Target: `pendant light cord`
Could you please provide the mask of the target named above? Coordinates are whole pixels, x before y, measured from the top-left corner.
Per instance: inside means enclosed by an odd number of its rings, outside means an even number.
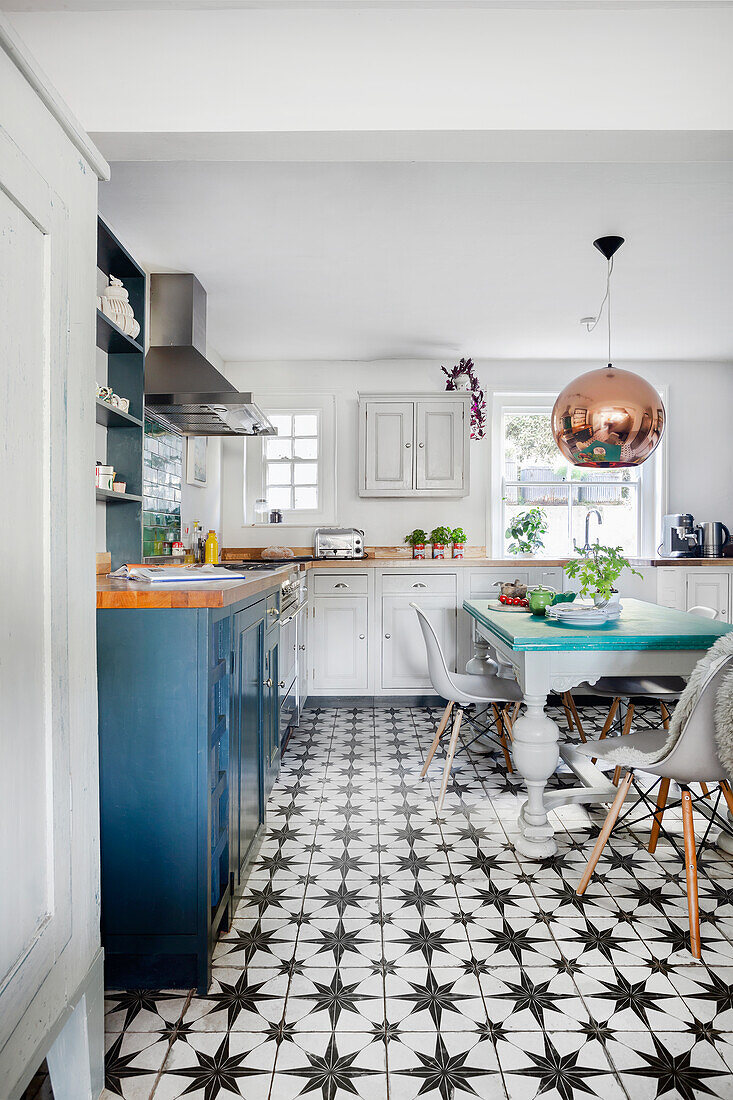
[[[600,320],[605,306],[606,307],[607,325],[608,359],[609,367],[611,364],[611,277],[613,269],[614,257],[609,258],[605,293],[596,317],[592,324],[587,324],[587,330],[589,333],[594,331]]]

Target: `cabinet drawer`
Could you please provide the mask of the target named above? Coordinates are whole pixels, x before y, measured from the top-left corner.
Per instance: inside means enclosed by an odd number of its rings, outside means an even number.
[[[312,576],[312,591],[317,595],[340,595],[344,596],[359,595],[366,595],[368,591],[368,574],[364,572],[358,573],[341,569],[338,573],[331,573],[315,571]]]
[[[410,572],[398,574],[384,574],[382,578],[382,589],[384,594],[403,594],[417,597],[422,594],[456,594],[457,579],[455,574],[439,572],[423,573]]]

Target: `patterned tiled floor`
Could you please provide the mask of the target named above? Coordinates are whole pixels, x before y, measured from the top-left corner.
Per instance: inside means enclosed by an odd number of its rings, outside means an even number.
[[[216,950],[213,988],[207,997],[177,991],[110,995],[107,1006],[107,1098],[146,1099],[347,1100],[470,1100],[528,1100],[540,1096],[551,1100],[733,1097],[733,863],[710,847],[702,863],[700,885],[705,965],[694,964],[688,948],[684,874],[674,848],[663,839],[654,858],[642,848],[646,827],[622,830],[610,845],[583,900],[573,893],[605,810],[562,810],[557,821],[559,856],[538,863],[518,862],[511,841],[522,791],[490,745],[459,754],[443,811],[434,807],[442,763],[437,756],[425,782],[418,777],[440,710],[309,710],[289,746],[270,805],[267,836],[230,932]],[[586,730],[597,727],[602,710],[585,709]]]

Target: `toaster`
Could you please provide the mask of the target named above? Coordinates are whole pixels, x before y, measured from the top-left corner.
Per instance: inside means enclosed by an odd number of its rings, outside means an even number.
[[[314,556],[318,559],[355,559],[364,557],[364,531],[352,528],[334,528],[316,528],[314,540]]]

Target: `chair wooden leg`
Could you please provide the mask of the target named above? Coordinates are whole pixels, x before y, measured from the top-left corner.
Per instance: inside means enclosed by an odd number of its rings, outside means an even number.
[[[503,712],[496,704],[492,704],[495,719],[508,773],[512,774],[513,770],[507,742]]]
[[[702,793],[706,798],[711,799],[711,794],[709,789],[706,783],[702,782],[701,781],[700,786]]]
[[[622,731],[622,736],[626,735],[630,732],[635,706],[633,702],[629,702],[627,708],[624,724]],[[621,766],[619,765],[614,769],[613,782],[617,787],[621,772]]]
[[[728,781],[720,781],[720,786],[729,810],[733,816],[733,792]]]
[[[438,809],[442,808],[452,764],[453,758],[455,754],[462,717],[462,709],[459,707],[457,711],[447,753],[442,783],[438,801]]]
[[[568,701],[574,721],[578,731],[579,736],[582,742],[585,743],[587,739],[579,717],[576,704],[571,692],[567,692]]]
[[[440,722],[421,773],[420,778],[424,778],[448,722],[453,705],[453,702],[448,702]]]
[[[513,726],[516,721],[518,715],[521,707],[521,702],[516,702],[512,708],[511,704],[507,704],[504,709],[504,717],[505,727],[509,736],[509,740],[513,742]]]
[[[599,740],[605,739],[612,725],[620,703],[620,697],[615,697],[612,702],[608,712],[602,729],[599,738]],[[595,764],[597,762],[597,758],[592,758],[591,763]]]
[[[660,783],[658,793],[656,809],[653,820],[648,848],[649,853],[653,854],[656,849],[664,811],[668,795],[670,784],[670,778],[663,778]]]
[[[660,700],[660,709],[662,718],[663,728],[667,731],[669,728],[669,717],[670,719],[669,711],[664,702]]]
[[[684,789],[682,793],[682,809],[685,855],[685,867],[686,873],[691,953],[696,959],[701,960],[701,953],[696,853],[691,796],[689,789]]]
[[[562,695],[562,704],[564,709],[566,721],[568,727],[568,731],[571,735],[574,730],[572,713],[570,708],[569,699],[570,693],[566,691]]]
[[[632,771],[629,771],[624,778],[609,811],[584,873],[577,888],[576,893],[581,896],[585,891],[618,817],[630,787],[633,775]]]

